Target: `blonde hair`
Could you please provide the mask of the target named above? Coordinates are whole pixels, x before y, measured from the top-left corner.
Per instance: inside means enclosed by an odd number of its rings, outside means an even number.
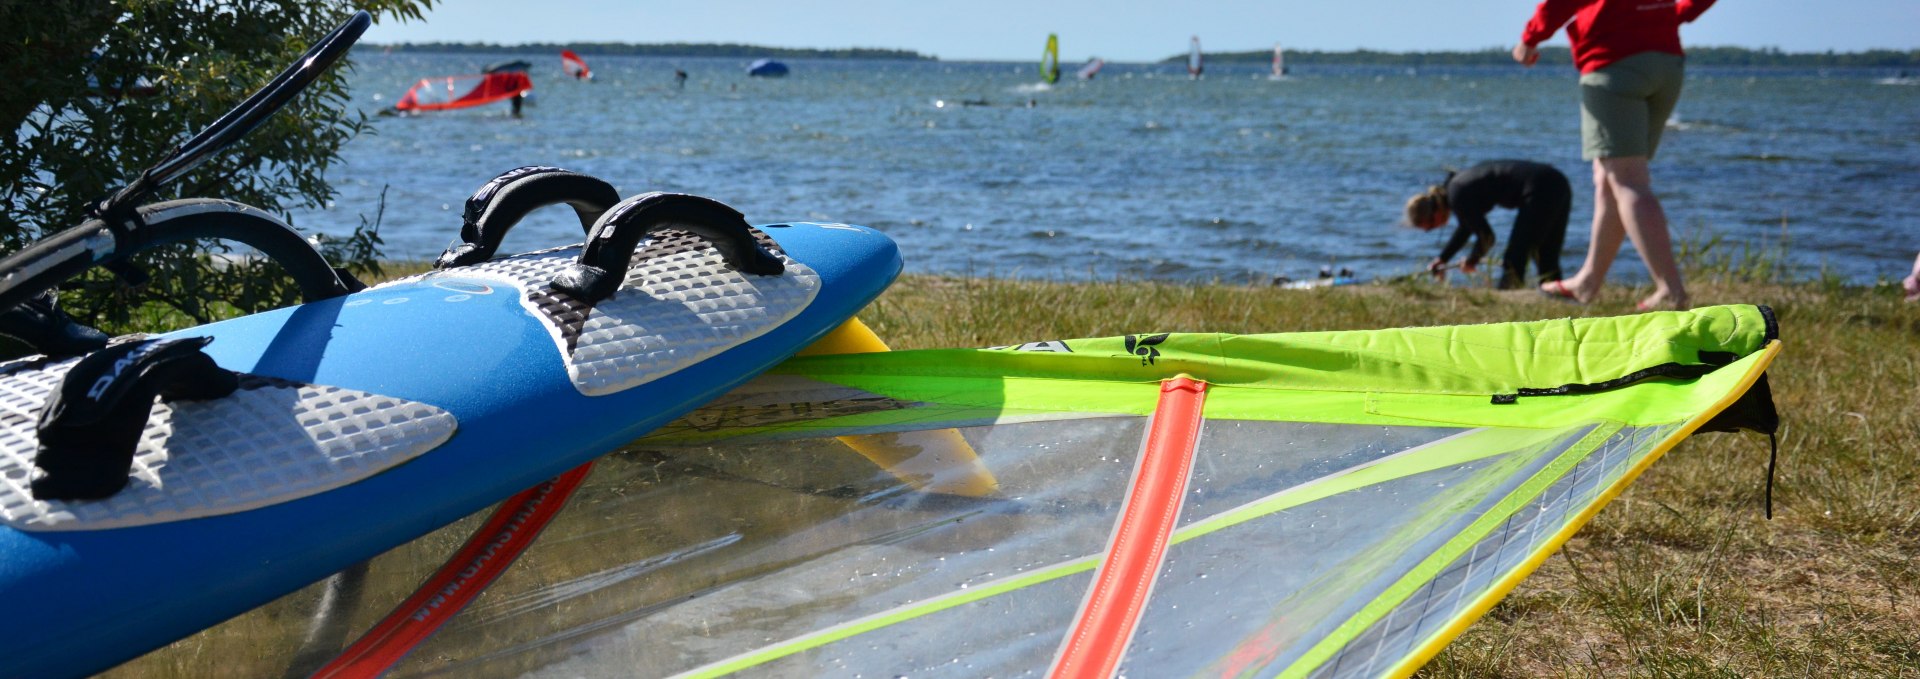
[[[1410,198],[1405,205],[1405,218],[1408,226],[1422,227],[1432,221],[1436,214],[1449,209],[1446,188],[1441,185],[1432,185],[1425,191]]]

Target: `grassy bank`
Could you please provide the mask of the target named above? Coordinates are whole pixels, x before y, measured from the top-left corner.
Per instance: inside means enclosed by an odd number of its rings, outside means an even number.
[[[1920,443],[1920,305],[1904,304],[1892,289],[1758,282],[1750,269],[1702,264],[1695,271],[1694,293],[1699,303],[1767,303],[1779,313],[1786,350],[1770,372],[1782,418],[1774,521],[1765,520],[1761,507],[1768,443],[1756,435],[1707,434],[1689,440],[1670,453],[1509,597],[1422,671],[1432,677],[1621,676],[1920,676]],[[908,276],[862,316],[897,348],[1001,345],[1035,340],[1167,331],[1275,332],[1470,323],[1629,314],[1639,291],[1616,288],[1593,306],[1572,306],[1536,294],[1407,284],[1300,292],[1244,287],[1125,283],[1059,284]]]
[[[1694,296],[1700,304],[1766,303],[1778,312],[1787,349],[1772,369],[1772,383],[1783,420],[1775,520],[1765,520],[1761,503],[1768,449],[1763,436],[1711,434],[1688,440],[1663,459],[1510,596],[1422,671],[1432,677],[1619,676],[1920,676],[1920,468],[1920,305],[1902,303],[1893,289],[1848,287],[1829,282],[1782,284],[1745,256],[1714,256],[1711,249],[1690,253]],[[908,276],[860,316],[897,349],[1000,345],[1039,340],[1169,331],[1253,333],[1475,323],[1626,314],[1643,291],[1615,288],[1593,306],[1573,306],[1535,294],[1411,282],[1288,292],[1267,287],[1126,282],[1060,283]],[[209,666],[248,676],[270,671],[189,641],[115,671],[114,676],[204,676]],[[299,631],[299,620],[274,621],[255,614],[222,626],[240,648],[258,642],[267,624]],[[450,541],[398,559],[424,569],[395,583],[406,588],[435,563]],[[538,547],[517,570],[549,568]],[[377,593],[377,601],[395,601],[405,589]]]

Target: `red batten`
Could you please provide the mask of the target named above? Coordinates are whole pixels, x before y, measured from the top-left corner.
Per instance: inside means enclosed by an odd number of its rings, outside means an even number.
[[[1113,676],[1132,636],[1149,597],[1177,521],[1189,477],[1202,418],[1206,384],[1183,376],[1164,381],[1128,498],[1095,581],[1049,675],[1058,678],[1105,678]]]

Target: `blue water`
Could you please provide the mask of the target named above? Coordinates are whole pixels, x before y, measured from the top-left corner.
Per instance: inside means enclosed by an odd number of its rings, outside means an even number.
[[[582,84],[561,76],[558,59],[535,59],[535,98],[518,120],[504,106],[375,121],[376,134],[351,141],[329,176],[340,192],[329,209],[296,212],[297,226],[334,233],[348,230],[388,192],[382,232],[390,258],[431,258],[456,234],[463,199],[495,173],[526,164],[556,165],[606,178],[628,195],[656,189],[695,193],[728,202],[757,223],[797,220],[841,221],[878,227],[901,243],[909,271],[1069,279],[1116,276],[1240,282],[1281,274],[1302,277],[1331,262],[1373,277],[1414,271],[1436,253],[1444,236],[1396,227],[1404,200],[1451,168],[1508,156],[1555,163],[1577,188],[1564,265],[1578,267],[1592,213],[1588,166],[1579,159],[1576,75],[1569,66],[1431,68],[1299,67],[1289,80],[1268,81],[1265,65],[1211,65],[1202,81],[1188,80],[1181,65],[1110,64],[1097,80],[1039,87],[1031,64],[792,60],[793,76],[780,80],[747,79],[744,60],[588,57],[599,82]],[[1695,68],[1652,170],[1678,239],[1784,247],[1796,275],[1829,272],[1857,282],[1904,275],[1920,245],[1920,86],[1882,84],[1883,72],[1719,69]],[[383,55],[361,51],[351,80],[354,103],[369,112],[390,105],[418,76],[472,72],[494,58],[466,55]],[[563,208],[552,208],[515,228],[508,251],[579,241],[580,227]],[[1620,276],[1645,277],[1630,250],[1621,257]],[[676,66],[692,75],[684,91],[672,86]],[[1511,212],[1493,217],[1502,238]]]

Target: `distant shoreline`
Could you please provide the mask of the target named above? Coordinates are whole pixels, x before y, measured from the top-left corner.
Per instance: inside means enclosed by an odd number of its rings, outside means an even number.
[[[621,56],[889,60],[940,61],[939,57],[903,49],[873,48],[793,48],[730,43],[667,43],[653,44],[592,42],[513,44],[432,42],[422,43],[364,44],[356,49],[411,53],[546,55],[568,48],[587,56]],[[1808,68],[1920,68],[1920,50],[1879,49],[1850,52],[1787,52],[1774,48],[1707,46],[1686,48],[1691,65]],[[1512,63],[1507,49],[1492,48],[1469,51],[1392,52],[1366,49],[1346,51],[1288,50],[1285,54],[1288,65],[1356,65],[1401,66],[1506,65]],[[1216,63],[1268,63],[1272,58],[1271,50],[1205,52],[1206,59]],[[1542,60],[1547,63],[1572,63],[1567,47],[1543,47]],[[1188,56],[1183,53],[1151,63],[1183,63]]]

